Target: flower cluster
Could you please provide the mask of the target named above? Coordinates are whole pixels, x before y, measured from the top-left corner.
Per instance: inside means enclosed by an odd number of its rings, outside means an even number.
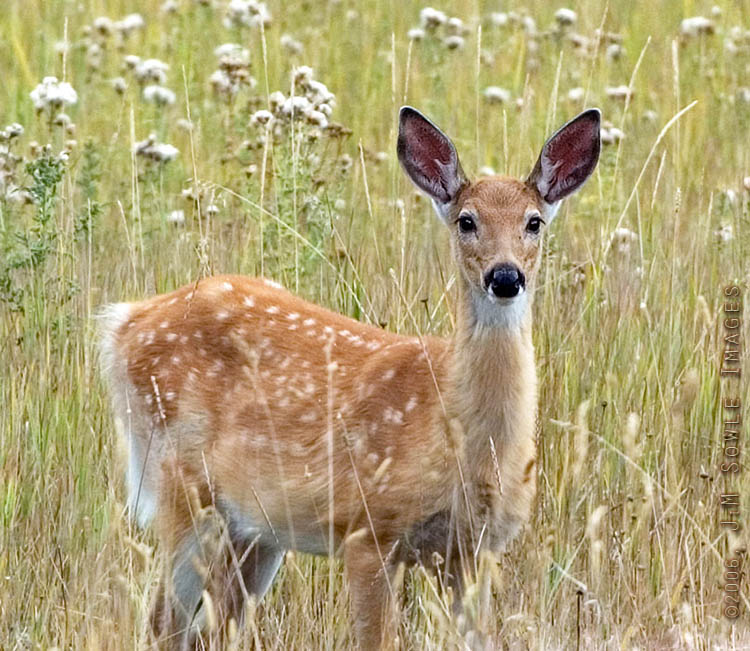
[[[16,175],[19,164],[23,158],[13,152],[13,144],[24,132],[24,127],[16,122],[5,127],[0,133],[0,197],[15,200],[23,198],[23,192],[18,183]]]
[[[134,148],[135,154],[144,158],[144,159],[158,163],[165,163],[175,159],[179,155],[179,150],[171,144],[163,143],[159,143],[156,138],[155,134],[150,134],[147,139],[136,143]]]
[[[228,100],[234,97],[243,85],[253,89],[257,82],[250,74],[250,51],[236,43],[226,43],[214,49],[214,53],[218,60],[218,67],[209,78],[212,88],[216,94]]]
[[[60,82],[55,76],[48,76],[29,93],[37,112],[47,111],[51,117],[60,112],[63,106],[76,104],[78,100],[78,95],[69,82]]]
[[[420,25],[408,30],[407,37],[413,41],[421,41],[429,38],[442,43],[446,48],[451,50],[462,49],[465,44],[465,37],[468,31],[461,19],[457,17],[449,17],[443,12],[430,7],[425,7],[420,12]]]
[[[282,130],[292,121],[303,123],[325,130],[329,125],[329,119],[335,106],[335,97],[325,84],[313,78],[313,69],[308,66],[301,66],[293,69],[292,77],[294,93],[287,98],[281,91],[274,91],[269,97],[269,110],[260,110],[251,115],[251,124],[266,130],[273,130],[275,135],[281,135]]]
[[[242,27],[257,27],[269,25],[272,19],[265,3],[252,0],[229,0],[224,21],[225,28]]]
[[[162,106],[174,104],[176,100],[176,94],[170,89],[165,86],[169,67],[167,63],[155,58],[144,59],[133,54],[124,56],[124,70],[131,72],[133,76],[142,89],[142,98],[147,102]],[[123,77],[117,77],[111,82],[114,89],[121,94],[127,89],[127,83]]]
[[[116,47],[121,50],[129,38],[134,32],[141,30],[146,26],[143,16],[138,13],[132,13],[119,20],[113,20],[105,16],[97,17],[92,24],[83,28],[84,37],[80,44],[86,50],[86,61],[89,68],[96,71],[101,67],[104,54],[108,47],[110,39],[114,38]],[[62,53],[67,50],[68,44],[61,41],[56,48]]]

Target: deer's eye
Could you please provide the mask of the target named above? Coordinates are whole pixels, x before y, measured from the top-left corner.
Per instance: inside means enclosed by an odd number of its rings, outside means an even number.
[[[533,215],[528,219],[526,227],[526,231],[533,234],[538,234],[540,231],[542,226],[545,222],[537,215]]]
[[[460,232],[465,234],[476,232],[477,228],[475,220],[473,216],[467,213],[462,213],[457,220]]]

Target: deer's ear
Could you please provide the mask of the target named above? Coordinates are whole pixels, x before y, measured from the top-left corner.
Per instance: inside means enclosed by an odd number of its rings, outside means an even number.
[[[418,111],[405,105],[400,112],[397,148],[398,157],[405,171],[414,184],[428,195],[434,202],[439,214],[443,215],[445,208],[453,202],[468,181],[461,167],[455,147],[449,138],[429,120]]]
[[[601,146],[600,137],[600,125],[601,115],[599,109],[589,109],[571,120],[550,137],[543,147],[535,166],[526,182],[537,190],[545,202],[553,205],[579,189],[594,170],[598,161]]]

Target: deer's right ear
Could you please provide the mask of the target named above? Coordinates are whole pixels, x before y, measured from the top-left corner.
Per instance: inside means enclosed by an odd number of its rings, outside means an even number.
[[[457,197],[467,181],[454,146],[450,139],[436,126],[418,111],[408,106],[403,106],[400,111],[399,128],[397,147],[398,157],[405,171],[414,184],[428,195],[433,201],[439,215],[444,218],[448,207]]]

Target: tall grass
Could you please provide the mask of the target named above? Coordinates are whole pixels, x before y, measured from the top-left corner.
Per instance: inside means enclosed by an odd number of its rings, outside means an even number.
[[[584,106],[568,92],[576,86],[625,137],[604,148],[596,176],[561,212],[547,241],[535,312],[535,335],[541,384],[539,498],[534,519],[506,554],[488,563],[491,600],[483,622],[498,648],[749,648],[747,580],[742,584],[743,614],[734,626],[722,616],[723,561],[748,537],[729,538],[720,527],[719,493],[734,489],[744,497],[739,520],[749,522],[750,470],[728,478],[721,475],[721,395],[748,395],[747,384],[720,380],[722,286],[733,283],[750,290],[750,197],[742,179],[750,174],[750,6],[720,1],[714,34],[680,37],[681,19],[711,11],[711,4],[689,0],[639,3],[573,2],[579,21],[565,32],[553,28],[556,6],[540,0],[503,2],[503,10],[534,18],[540,35],[533,39],[520,23],[498,28],[489,17],[497,3],[462,1],[440,7],[466,24],[465,45],[450,51],[436,35],[410,43],[406,32],[418,23],[420,7],[405,2],[269,2],[272,21],[263,28],[223,26],[226,2],[179,0],[175,14],[159,10],[162,2],[6,0],[0,16],[0,127],[15,121],[25,128],[0,161],[0,648],[135,649],[147,643],[146,615],[161,561],[152,533],[137,530],[123,516],[122,460],[94,360],[91,318],[98,305],[171,289],[212,272],[236,272],[271,276],[313,301],[392,330],[449,334],[453,320],[453,273],[441,226],[399,171],[394,148],[397,109],[404,101],[421,108],[453,137],[471,174],[486,166],[515,176],[527,173],[546,135]],[[351,647],[347,598],[339,562],[290,554],[274,587],[236,643],[241,648],[296,649]],[[292,68],[309,64],[337,98],[331,120],[346,130],[309,141],[311,127],[299,124],[263,147],[248,119],[276,89],[289,94]],[[460,646],[433,580],[418,569],[406,576],[403,640],[408,649]],[[208,79],[217,66],[213,48],[234,41],[249,49],[255,88],[244,87],[231,101],[214,94]],[[167,83],[178,99],[164,108],[146,103],[132,73],[121,71],[126,53],[169,63]],[[36,114],[28,93],[48,74],[69,81],[78,93],[67,132],[46,113]],[[146,23],[121,43],[91,27],[99,15],[117,19],[137,9]],[[131,153],[150,133],[180,149],[176,160],[159,165]],[[609,42],[594,35],[598,27],[622,37],[622,56],[606,55]],[[502,86],[513,96],[506,104],[489,104],[481,93],[488,86]],[[281,45],[281,34],[291,34],[304,48],[296,55]],[[607,95],[606,88],[625,84],[633,91],[628,100]],[[467,608],[481,608],[481,585],[469,590]],[[119,75],[128,83],[121,95],[109,83]],[[56,43],[66,35],[70,46],[62,57]],[[182,209],[184,225],[166,218]]]

